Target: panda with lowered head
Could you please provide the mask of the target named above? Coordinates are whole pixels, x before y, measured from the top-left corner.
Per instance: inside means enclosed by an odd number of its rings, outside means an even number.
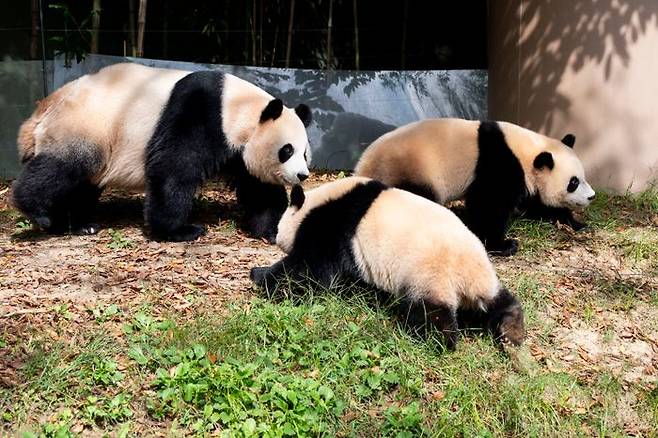
[[[235,76],[215,71],[192,72],[152,68],[136,64],[124,63],[110,66],[66,84],[39,103],[34,113],[20,128],[18,140],[19,155],[25,166],[12,189],[13,204],[24,214],[42,228],[54,232],[70,230],[82,234],[98,232],[98,226],[90,222],[92,210],[103,188],[112,187],[146,191],[145,218],[153,237],[160,240],[183,241],[197,239],[205,230],[203,226],[187,223],[195,193],[205,180],[221,172],[234,180],[238,201],[245,211],[246,230],[257,237],[274,239],[278,220],[288,204],[285,185],[297,184],[308,177],[309,144],[306,129],[311,119],[310,109],[302,104],[293,110],[258,87]]]
[[[571,133],[559,141],[510,123],[489,121],[474,121],[458,119],[428,119],[403,126],[382,136],[366,148],[355,169],[355,174],[376,179],[390,185],[411,191],[441,204],[464,198],[466,208],[464,220],[471,230],[482,240],[489,251],[499,255],[512,255],[517,251],[518,241],[505,238],[508,219],[516,208],[526,208],[529,215],[569,224],[575,231],[585,226],[573,218],[571,209],[586,207],[596,194],[585,179],[583,165],[573,150],[575,138]]]
[[[291,204],[282,217],[278,227],[277,244],[287,255],[273,266],[252,268],[251,279],[260,286],[274,291],[283,279],[303,280],[305,276],[327,287],[336,277],[347,276],[361,280],[400,299],[402,316],[412,327],[423,329],[432,324],[444,334],[447,348],[454,349],[461,322],[490,330],[497,337],[517,345],[524,339],[523,311],[517,299],[506,289],[501,286],[482,243],[449,209],[407,191],[388,187],[381,182],[362,177],[349,177],[325,184],[304,194],[300,186],[294,186],[291,193]]]

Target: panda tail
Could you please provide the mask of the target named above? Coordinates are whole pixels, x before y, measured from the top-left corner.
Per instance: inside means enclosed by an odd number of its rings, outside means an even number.
[[[34,131],[39,122],[39,118],[35,113],[21,125],[18,134],[17,144],[19,157],[21,164],[25,164],[29,160],[34,157],[36,142],[34,136]]]
[[[36,146],[35,131],[37,127],[42,120],[47,111],[58,103],[61,98],[62,91],[66,86],[54,92],[48,96],[36,102],[36,108],[32,115],[23,123],[19,129],[17,141],[18,154],[22,165],[33,158],[36,152]]]

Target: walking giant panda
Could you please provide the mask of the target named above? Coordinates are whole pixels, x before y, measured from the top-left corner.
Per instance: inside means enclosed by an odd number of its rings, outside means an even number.
[[[326,287],[338,276],[352,276],[401,299],[401,307],[410,323],[424,327],[430,322],[445,335],[447,347],[453,349],[457,341],[458,319],[479,325],[492,331],[494,335],[518,345],[524,338],[523,311],[517,299],[500,284],[482,243],[449,209],[409,192],[387,187],[381,182],[362,177],[349,177],[325,184],[304,194],[300,186],[294,186],[291,193],[291,204],[282,217],[278,227],[277,244],[287,255],[273,266],[252,268],[251,279],[260,286],[273,291],[282,279],[289,277],[298,281],[307,276]]]
[[[411,191],[441,204],[464,197],[466,208],[465,222],[485,244],[488,250],[500,255],[512,255],[517,251],[518,241],[504,238],[508,220],[512,212],[526,201],[531,213],[540,217],[569,224],[576,230],[585,226],[573,218],[571,208],[585,208],[596,195],[586,180],[582,164],[572,149],[576,138],[570,134],[559,141],[507,122],[475,121],[456,119],[428,119],[403,126],[382,136],[366,148],[355,169],[355,174],[376,179],[390,185]]]
[[[302,104],[293,110],[258,87],[234,76],[215,71],[192,72],[152,68],[136,64],[125,63],[110,66],[66,84],[39,103],[34,113],[20,128],[18,140],[19,155],[25,167],[13,186],[13,202],[20,211],[44,229],[58,231],[69,229],[84,234],[97,233],[98,226],[90,223],[90,215],[103,187],[117,187],[146,191],[145,217],[153,238],[174,241],[194,240],[204,232],[203,226],[186,223],[195,192],[205,180],[220,172],[234,176],[238,200],[245,210],[247,229],[257,237],[274,239],[278,220],[288,204],[284,184],[298,184],[309,175],[307,163],[310,153],[306,129],[311,119],[310,109]]]

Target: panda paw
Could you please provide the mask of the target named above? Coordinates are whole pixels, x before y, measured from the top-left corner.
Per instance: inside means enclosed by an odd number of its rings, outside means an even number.
[[[496,256],[506,257],[514,255],[518,252],[518,240],[514,239],[505,239],[497,245],[488,245],[487,249],[490,254]]]
[[[163,240],[177,242],[192,241],[197,239],[206,233],[206,229],[204,226],[195,224],[188,224],[182,226],[175,230],[168,233],[160,238]]]
[[[267,273],[268,269],[267,267],[255,267],[250,270],[250,279],[256,284],[260,286],[264,283],[265,277]]]
[[[588,225],[584,223],[578,221],[574,219],[575,220],[571,220],[569,224],[573,230],[577,232],[585,229],[588,228]]]
[[[89,224],[85,224],[78,227],[73,230],[73,234],[80,235],[92,235],[97,234],[100,228],[98,224],[92,223],[87,223]]]

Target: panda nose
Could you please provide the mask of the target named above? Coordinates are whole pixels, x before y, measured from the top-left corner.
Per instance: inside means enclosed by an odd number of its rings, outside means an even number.
[[[306,174],[298,173],[297,176],[300,182],[302,182],[308,178],[309,174]]]
[[[591,201],[595,198],[596,194],[595,194],[591,195],[591,196],[587,198],[590,202]]]

